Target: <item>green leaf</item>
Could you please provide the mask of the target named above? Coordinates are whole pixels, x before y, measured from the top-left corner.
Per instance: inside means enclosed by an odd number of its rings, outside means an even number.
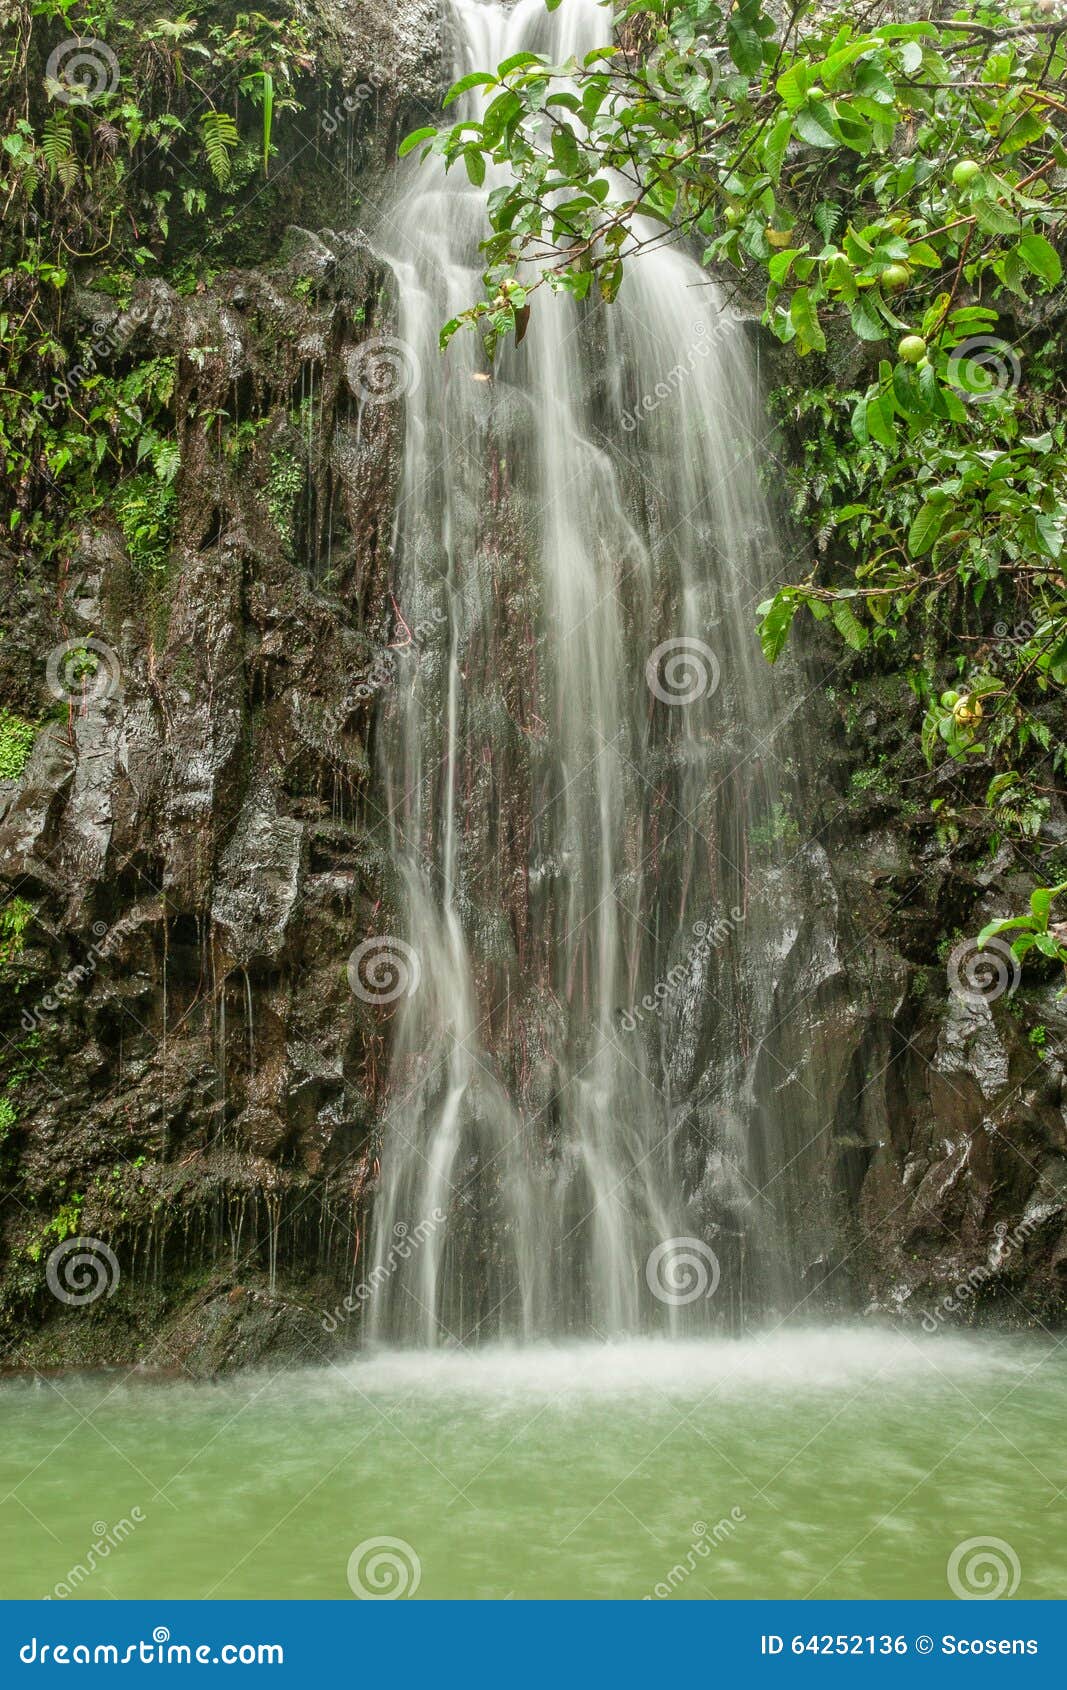
[[[842,600],[837,600],[832,607],[832,619],[838,632],[850,647],[857,651],[863,651],[869,642],[869,632],[857,619],[849,604]]]
[[[797,597],[788,591],[782,590],[772,599],[760,604],[757,611],[760,617],[759,634],[764,655],[772,665],[780,655],[787,641],[790,629],[799,605]]]
[[[398,156],[402,158],[406,156],[421,142],[435,136],[437,132],[434,127],[422,127],[407,135],[401,143],[398,149]]]
[[[908,537],[908,550],[915,557],[921,557],[931,550],[942,528],[945,518],[945,507],[924,502],[912,522]]]
[[[1027,235],[1017,244],[1016,251],[1032,272],[1038,275],[1051,286],[1057,285],[1062,278],[1063,270],[1062,263],[1056,250],[1046,238],[1038,233],[1034,232]]]
[[[553,157],[556,167],[563,176],[569,179],[575,177],[580,172],[580,156],[578,146],[572,130],[566,125],[558,125],[552,131],[551,144]]]
[[[813,350],[824,351],[826,344],[817,311],[812,303],[809,290],[804,286],[795,290],[790,303],[789,316],[797,335],[798,353],[802,356]]]
[[[869,296],[861,294],[851,307],[850,314],[853,329],[857,336],[864,341],[873,342],[885,339],[887,334],[886,326],[878,314]]]
[[[763,158],[766,169],[774,182],[779,180],[782,166],[789,143],[792,137],[793,118],[787,113],[778,118],[763,142]]]
[[[490,73],[475,71],[464,76],[449,89],[442,103],[446,107],[452,103],[464,93],[474,88],[494,86],[497,82],[497,78]]]
[[[804,104],[808,91],[814,80],[814,73],[808,64],[799,60],[777,79],[776,89],[783,102],[790,111],[796,111]]]
[[[740,72],[750,76],[754,75],[761,69],[763,61],[763,47],[761,39],[755,30],[739,22],[736,15],[732,14],[727,18],[726,27],[727,44],[731,59]]]
[[[793,119],[794,130],[799,137],[811,145],[825,149],[835,148],[840,144],[835,129],[834,112],[824,102],[813,101],[799,108]]]
[[[976,943],[979,949],[984,948],[990,938],[1011,930],[1021,928],[1027,928],[1029,924],[1027,918],[1019,917],[997,919],[987,924],[977,936]]]
[[[887,394],[882,394],[868,400],[867,409],[867,427],[870,438],[889,449],[895,448],[896,442],[896,430],[892,397]]]

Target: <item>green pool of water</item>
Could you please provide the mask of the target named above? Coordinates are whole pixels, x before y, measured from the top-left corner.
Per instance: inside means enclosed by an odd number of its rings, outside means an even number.
[[[955,1585],[1042,1599],[1067,1595],[1063,1411],[1067,1348],[1055,1340],[908,1336],[864,1327],[694,1342],[365,1355],[341,1365],[206,1385],[115,1375],[12,1380],[0,1387],[0,1563],[3,1597],[164,1598],[349,1598],[360,1592],[400,1590],[420,1598],[950,1597]]]

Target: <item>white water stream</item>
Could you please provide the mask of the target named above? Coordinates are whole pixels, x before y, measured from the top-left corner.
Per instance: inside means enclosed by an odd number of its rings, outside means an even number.
[[[666,1032],[696,1060],[694,1010],[677,993],[670,1013],[630,1012],[672,962],[687,969],[698,1007],[729,988],[728,948],[763,941],[743,862],[748,821],[768,808],[769,781],[749,749],[762,723],[769,680],[753,631],[752,607],[772,535],[759,482],[760,403],[743,331],[697,263],[674,244],[647,251],[633,265],[616,306],[597,309],[539,290],[526,340],[488,365],[478,336],[462,331],[441,358],[440,327],[480,297],[486,192],[434,162],[402,169],[400,192],[377,239],[397,279],[400,335],[418,379],[406,401],[405,466],[397,519],[396,597],[408,626],[433,631],[401,652],[397,702],[381,730],[384,804],[419,981],[394,1020],[391,1092],[374,1226],[373,1336],[432,1344],[505,1334],[680,1332],[721,1318],[726,1300],[653,1296],[645,1266],[664,1241],[707,1235],[709,1190],[724,1230],[715,1264],[699,1251],[694,1272],[715,1275],[739,1235],[760,1220],[747,1166],[753,1107],[739,1092],[693,1140],[694,1116],[672,1086]],[[457,76],[531,47],[559,62],[603,43],[608,13],[594,0],[570,0],[550,17],[541,1],[453,0]],[[728,1004],[716,1011],[719,1041],[741,1045],[738,1013]],[[714,945],[692,937],[717,921],[726,923]]]

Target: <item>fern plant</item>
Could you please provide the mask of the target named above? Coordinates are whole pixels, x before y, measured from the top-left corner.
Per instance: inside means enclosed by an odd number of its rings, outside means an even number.
[[[211,171],[217,185],[223,187],[229,182],[231,171],[231,155],[238,143],[239,136],[236,122],[231,115],[212,108],[201,116],[200,123],[202,140]]]
[[[59,181],[65,194],[70,191],[79,180],[80,168],[74,146],[71,116],[66,110],[49,114],[42,127],[40,149],[51,178]]]

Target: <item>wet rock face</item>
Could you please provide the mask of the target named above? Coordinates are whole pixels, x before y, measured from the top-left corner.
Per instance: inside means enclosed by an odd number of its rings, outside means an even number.
[[[366,343],[389,334],[394,303],[389,279],[358,232],[292,229],[274,267],[222,276],[210,291],[183,298],[155,282],[137,312],[133,356],[174,358],[182,454],[169,562],[147,570],[108,523],[83,535],[58,596],[20,628],[21,708],[44,722],[22,775],[0,790],[0,878],[6,907],[30,918],[2,952],[3,1116],[2,1320],[15,1358],[167,1360],[164,1336],[187,1304],[204,1332],[180,1340],[200,1370],[306,1349],[284,1296],[335,1302],[359,1247],[382,1035],[347,980],[344,963],[391,887],[365,831],[367,748],[375,700],[391,675],[390,522],[400,463],[403,402],[381,398],[363,376]],[[46,1263],[79,1234],[107,1242],[121,1281],[88,1323],[49,1289]],[[237,1324],[196,1290],[224,1259],[247,1277],[253,1302]]]
[[[887,829],[888,788],[854,795],[843,809],[839,791],[822,813],[834,819],[820,833],[829,843],[826,877],[835,897],[832,913],[813,886],[797,944],[796,978],[790,982],[788,961],[780,990],[786,1039],[772,1052],[812,1094],[792,1093],[815,1184],[837,1215],[837,1237],[818,1270],[819,1296],[835,1307],[898,1316],[931,1332],[958,1325],[1061,1326],[1067,1270],[1067,1005],[1053,971],[1013,968],[1009,956],[979,958],[972,939],[987,920],[1024,906],[1033,875],[1005,879],[1001,861],[969,873],[952,866],[921,821]],[[829,719],[822,743],[837,746],[846,785],[854,763]]]

